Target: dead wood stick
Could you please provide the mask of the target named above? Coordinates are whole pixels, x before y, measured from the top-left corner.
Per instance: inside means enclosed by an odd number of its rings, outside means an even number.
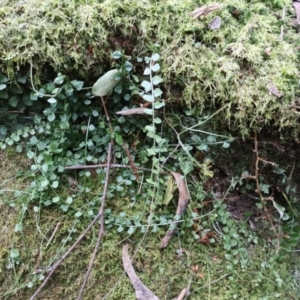
[[[128,148],[124,142],[123,141],[122,145],[129,160],[133,174],[135,175],[137,180],[140,181],[139,174],[138,175],[138,170],[129,151]]]
[[[34,300],[40,292],[46,285],[52,275],[60,265],[74,249],[80,242],[83,238],[96,222],[102,215],[104,210],[100,210],[102,209],[100,208],[99,212],[93,220],[85,230],[79,237],[76,241],[68,250],[54,265],[48,275],[44,280],[43,282],[33,295],[31,296],[30,300]],[[109,162],[110,160],[111,148],[111,144],[109,144]],[[107,188],[107,182],[105,182],[104,191],[106,194]],[[105,199],[104,196],[105,195],[104,193],[102,198]],[[109,172],[106,173],[109,174]],[[102,204],[104,200],[103,199]]]
[[[81,165],[67,166],[63,169],[68,170],[87,169],[103,168],[107,168],[107,163],[103,164],[87,165]],[[110,168],[132,168],[131,166],[118,164],[112,164],[111,163]],[[145,171],[151,171],[153,170],[141,167],[137,167],[136,165],[136,169],[138,170]]]
[[[99,210],[100,218],[100,227],[98,236],[97,240],[92,257],[90,261],[89,266],[87,271],[81,288],[79,294],[77,298],[77,300],[81,300],[83,295],[84,289],[86,285],[96,257],[100,244],[102,236],[105,234],[104,221],[104,215],[105,205],[107,194],[109,178],[110,168],[111,152],[112,148],[112,144],[110,143],[109,142],[108,151],[108,159],[105,182],[103,193],[101,206]]]
[[[85,230],[79,237],[76,241],[68,250],[53,266],[50,273],[48,275],[44,280],[43,282],[33,295],[31,296],[30,300],[34,300],[36,297],[47,283],[53,274],[59,266],[74,249],[80,242],[83,238],[96,222],[99,218],[101,215],[99,212],[97,215]]]
[[[185,296],[186,297],[188,294],[188,288],[183,288],[183,289],[179,295],[176,299],[177,300],[183,300]]]

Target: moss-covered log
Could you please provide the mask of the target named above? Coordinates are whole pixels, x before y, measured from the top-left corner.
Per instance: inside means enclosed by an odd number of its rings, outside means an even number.
[[[157,51],[157,43],[162,57],[162,72],[164,79],[165,97],[170,98],[169,103],[180,103],[189,107],[196,106],[201,109],[216,109],[224,107],[219,117],[222,122],[238,130],[244,136],[255,130],[271,125],[277,130],[285,130],[297,140],[300,131],[299,122],[299,54],[300,36],[294,21],[295,15],[291,2],[287,0],[250,1],[224,0],[219,2],[220,8],[206,15],[193,19],[190,12],[200,6],[213,4],[209,1],[175,0],[156,1],[118,0],[101,1],[91,0],[66,1],[62,0],[28,0],[24,1],[8,1],[0,7],[0,44],[1,58],[0,65],[2,72],[12,78],[17,69],[31,62],[38,71],[49,64],[56,70],[77,78],[83,78],[87,81],[93,80],[112,67],[110,53],[119,48],[132,57]],[[221,29],[211,30],[209,24],[218,15],[221,19]]]

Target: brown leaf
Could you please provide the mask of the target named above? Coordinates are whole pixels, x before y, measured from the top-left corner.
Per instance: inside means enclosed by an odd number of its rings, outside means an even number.
[[[265,49],[265,53],[269,56],[271,54],[272,48],[273,47],[268,47]]]
[[[276,86],[271,85],[267,87],[269,88],[268,89],[270,93],[278,98],[280,98],[284,95],[283,94],[279,92]]]
[[[199,273],[198,272],[197,277],[202,279],[203,278],[205,277],[205,273],[201,273],[203,272]]]
[[[199,266],[197,265],[195,265],[191,267],[192,272],[197,272],[199,270]]]
[[[221,261],[217,256],[213,256],[212,260],[217,263],[220,263]]]
[[[155,295],[152,292],[148,287],[146,287],[138,277],[135,272],[130,259],[128,252],[128,244],[123,245],[122,257],[123,265],[124,269],[128,276],[132,284],[135,289],[135,292],[137,300],[159,300],[159,298]]]
[[[138,170],[129,151],[126,144],[123,141],[122,145],[129,160],[131,167],[133,173],[138,181],[140,181],[139,174],[138,175]]]
[[[115,114],[122,115],[128,115],[141,114],[145,114],[145,107],[140,107],[138,108],[134,108],[122,111],[115,112],[117,113]]]
[[[177,216],[181,217],[185,211],[186,207],[188,203],[189,197],[186,185],[184,178],[181,174],[175,172],[171,172],[171,173],[174,177],[179,191],[179,196],[178,203],[176,211],[176,216]],[[165,237],[161,240],[160,245],[160,249],[166,248],[170,240],[174,234],[178,223],[175,223],[175,225],[173,229],[169,229],[166,233]],[[177,217],[176,220],[178,220]]]
[[[300,24],[300,2],[293,2],[293,6],[295,9],[297,18],[296,21],[299,26]]]
[[[194,19],[198,17],[203,15],[204,16],[211,12],[220,8],[221,8],[221,5],[217,4],[211,4],[209,5],[205,5],[201,7],[194,10],[191,14],[193,18]]]

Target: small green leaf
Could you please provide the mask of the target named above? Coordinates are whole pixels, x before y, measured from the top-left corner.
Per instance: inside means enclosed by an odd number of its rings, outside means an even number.
[[[153,84],[156,85],[157,85],[162,82],[162,78],[159,76],[157,75],[153,77],[152,80]]]
[[[144,113],[149,115],[153,115],[154,111],[155,110],[151,109],[145,108],[144,111]]]
[[[33,151],[29,150],[28,150],[26,154],[29,159],[32,159],[35,155],[35,153]]]
[[[131,226],[130,226],[127,232],[130,236],[131,235],[135,232],[135,227]]]
[[[216,141],[216,137],[211,135],[210,134],[207,138],[207,141],[211,143],[215,142]]]
[[[25,84],[27,80],[27,76],[22,76],[24,77],[20,77],[16,80],[19,82]]]
[[[95,117],[99,116],[99,112],[95,110],[93,110],[92,113],[93,116]]]
[[[47,164],[43,164],[42,166],[42,170],[43,172],[47,172],[48,170],[48,165]]]
[[[158,61],[160,59],[160,55],[157,53],[156,53],[151,56],[151,60],[156,61]]]
[[[158,88],[156,88],[156,90],[155,88],[153,92],[154,96],[155,97],[160,97],[162,95],[162,91]]]
[[[51,104],[57,103],[57,100],[54,98],[50,98],[46,101]]]
[[[18,249],[12,249],[10,253],[10,257],[13,259],[18,258],[20,256],[19,251]]]
[[[160,69],[160,65],[157,63],[151,66],[151,70],[154,72],[158,72]]]
[[[46,178],[45,180],[41,181],[41,186],[44,187],[48,186],[49,182]]]
[[[84,84],[84,82],[76,80],[73,80],[70,82],[73,87],[78,91],[80,91],[82,88]]]
[[[281,206],[278,204],[273,200],[273,205],[275,209],[276,209],[280,216],[280,219],[284,220],[284,221],[289,219],[289,217],[285,212],[285,208]]]
[[[38,138],[37,140],[36,136],[32,136],[30,139],[31,146],[32,145],[36,145],[38,142]]]
[[[261,191],[265,193],[266,194],[270,193],[269,192],[270,185],[266,184],[260,184]]]
[[[54,197],[52,199],[53,204],[54,203],[58,203],[60,199],[60,197],[58,196]]]
[[[6,88],[6,84],[0,84],[0,90],[4,90]]]
[[[47,117],[48,121],[50,122],[54,121],[56,117],[55,116],[55,115],[52,111]]]
[[[224,148],[229,148],[230,146],[230,144],[226,142],[224,142],[222,146]]]
[[[144,94],[142,97],[145,101],[150,102],[154,102],[154,97],[152,95]]]
[[[157,124],[159,124],[163,121],[159,118],[157,116],[154,120],[154,122]]]
[[[147,131],[155,133],[155,127],[152,125],[146,125],[145,128]]]
[[[9,80],[8,79],[5,75],[1,74],[0,75],[0,83],[5,83]]]
[[[30,94],[30,98],[32,101],[36,101],[38,98],[38,96],[35,92],[31,92]]]
[[[15,225],[14,232],[21,232],[23,230],[23,226],[22,223],[18,223]]]
[[[143,75],[150,75],[151,71],[150,68],[147,67],[144,71]]]
[[[143,80],[141,84],[141,85],[144,89],[147,93],[148,92],[152,89],[152,85],[149,81]]]
[[[71,204],[73,202],[73,198],[69,196],[66,200],[67,205],[68,204]]]
[[[2,135],[6,135],[7,133],[7,127],[3,125],[0,125],[0,134]]]
[[[60,72],[56,78],[55,77],[54,83],[57,84],[61,84],[65,81],[64,80],[65,75],[64,77]]]
[[[59,186],[59,182],[58,181],[54,181],[51,186],[54,188],[57,188]]]
[[[22,151],[22,146],[20,145],[19,144],[16,148],[16,152],[21,153]]]
[[[154,104],[154,108],[157,109],[158,109],[165,106],[165,102],[156,101]]]
[[[19,99],[15,96],[11,96],[9,99],[9,105],[13,107],[16,107],[18,103]]]

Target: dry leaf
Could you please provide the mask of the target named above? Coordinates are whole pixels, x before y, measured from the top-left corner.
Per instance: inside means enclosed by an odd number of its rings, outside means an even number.
[[[213,256],[212,260],[217,263],[220,263],[221,261],[217,256]]]
[[[193,17],[194,20],[196,18],[203,15],[204,16],[213,11],[217,9],[221,8],[221,5],[217,4],[213,4],[209,5],[205,5],[201,7],[194,10],[191,14]]]
[[[265,49],[265,53],[269,56],[271,54],[272,48],[273,47],[268,47]]]
[[[205,277],[205,273],[199,273],[198,272],[197,277],[202,279],[203,278]]]
[[[164,197],[163,203],[164,205],[168,205],[168,204],[173,197],[174,189],[174,185],[173,180],[171,176],[169,176],[169,179],[168,179],[166,191]]]
[[[192,272],[197,272],[199,270],[199,266],[197,265],[191,267]]]
[[[209,24],[209,28],[213,30],[218,29],[220,28],[221,24],[221,18],[218,16],[216,16]]]
[[[137,300],[159,300],[159,298],[155,295],[154,295],[150,289],[146,287],[138,277],[135,272],[130,259],[128,252],[128,244],[127,244],[123,246],[122,257],[123,265],[124,269],[128,276],[135,290]]]
[[[280,93],[276,87],[277,86],[270,85],[268,88],[268,89],[270,93],[278,98],[280,98],[284,95],[281,93]]]
[[[293,2],[293,6],[295,9],[297,18],[296,21],[299,26],[300,24],[300,2]]]
[[[176,216],[177,216],[181,217],[185,211],[189,198],[189,197],[186,185],[184,178],[181,174],[175,172],[171,172],[171,173],[174,177],[179,191],[179,198],[177,207],[176,212]],[[162,239],[159,247],[162,249],[166,247],[174,234],[178,223],[175,223],[175,225],[173,229],[169,229],[166,233],[165,237]]]
[[[141,114],[145,114],[145,107],[138,107],[140,108],[135,108],[122,111],[115,112],[117,113],[115,114],[122,115],[128,115]]]

